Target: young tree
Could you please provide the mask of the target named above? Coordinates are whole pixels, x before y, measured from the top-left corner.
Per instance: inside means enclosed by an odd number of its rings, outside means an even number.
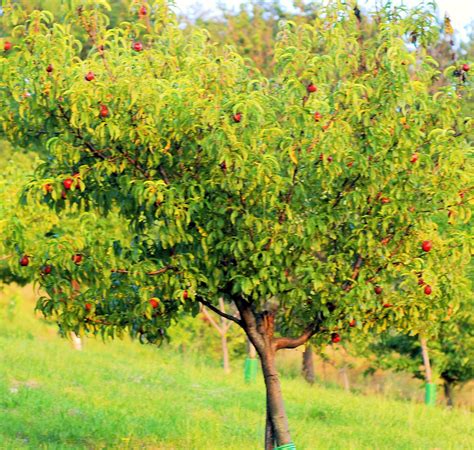
[[[461,386],[474,378],[474,357],[473,353],[474,335],[474,317],[472,303],[467,302],[455,311],[451,308],[445,318],[439,322],[437,333],[429,339],[424,338],[429,350],[429,362],[433,367],[433,375],[430,368],[427,375],[426,360],[423,354],[423,344],[417,336],[411,336],[393,333],[385,333],[372,341],[368,346],[369,353],[376,356],[372,363],[372,369],[378,368],[389,369],[410,373],[416,378],[431,383],[438,377],[442,380],[447,406],[454,406],[454,391],[456,387]]]
[[[47,294],[37,306],[68,330],[114,336],[126,332],[148,343],[162,340],[171,322],[186,313],[198,314],[200,304],[242,327],[259,354],[267,392],[267,419],[265,447],[293,446],[274,357],[278,350],[302,345],[312,338],[318,343],[343,339],[350,330],[381,332],[390,326],[415,332],[446,311],[446,294],[464,289],[462,271],[452,273],[451,267],[464,265],[470,254],[466,238],[455,226],[440,232],[432,218],[438,211],[456,210],[460,219],[469,215],[471,164],[465,137],[470,121],[460,117],[456,84],[432,89],[440,71],[425,49],[438,36],[431,11],[382,8],[373,19],[378,32],[365,40],[358,11],[334,1],[309,25],[283,24],[276,44],[274,73],[267,79],[231,49],[215,46],[204,29],[182,30],[164,2],[144,3],[131,20],[111,29],[101,3],[89,1],[62,25],[47,10],[26,14],[15,4],[6,4],[3,19],[16,26],[0,60],[0,129],[16,145],[36,149],[43,160],[23,194],[29,202],[47,204],[58,211],[107,214],[116,207],[133,237],[127,245],[104,233],[102,241],[85,239],[78,261],[47,245],[37,248],[35,261],[54,257],[56,272],[38,280]],[[70,32],[72,21],[87,28],[91,51],[83,55],[82,45]],[[218,298],[236,306],[239,318],[219,310]],[[430,290],[417,285],[419,271],[430,276]],[[81,286],[71,303],[71,279]],[[417,37],[415,45],[406,43],[414,32]],[[79,190],[69,183],[74,174]],[[359,326],[350,328],[351,320],[358,319]],[[458,68],[448,67],[448,75]]]

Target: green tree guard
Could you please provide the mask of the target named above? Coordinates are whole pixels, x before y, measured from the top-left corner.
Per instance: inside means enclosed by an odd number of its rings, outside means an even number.
[[[291,443],[283,445],[282,446],[276,447],[275,448],[274,450],[296,450],[296,448],[295,444]]]
[[[258,359],[256,358],[247,357],[245,361],[244,368],[244,378],[245,382],[249,384],[255,382],[257,376],[258,366]]]
[[[425,404],[429,406],[433,406],[436,405],[436,384],[434,383],[426,383],[425,386]]]
[[[250,341],[251,340],[247,340],[247,357],[245,361],[244,368],[244,379],[247,384],[254,383],[256,380],[258,368],[258,361],[256,349]]]

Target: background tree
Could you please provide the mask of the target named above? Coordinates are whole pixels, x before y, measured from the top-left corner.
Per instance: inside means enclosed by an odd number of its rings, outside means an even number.
[[[454,406],[454,388],[474,379],[473,330],[473,316],[472,305],[466,304],[456,312],[452,312],[442,321],[437,336],[427,340],[430,352],[430,358],[436,378],[439,377],[443,383],[445,396],[448,406]],[[376,357],[372,363],[372,370],[376,368],[391,369],[410,373],[416,378],[425,380],[425,370],[423,366],[422,350],[419,339],[415,336],[385,333],[369,345],[369,349]]]
[[[446,310],[453,291],[466,296],[464,271],[452,273],[450,267],[464,267],[471,254],[465,232],[455,226],[441,230],[433,218],[454,208],[459,219],[468,218],[471,168],[465,134],[471,123],[459,115],[458,84],[433,89],[433,82],[441,73],[425,49],[438,35],[432,11],[382,8],[372,22],[379,32],[366,40],[354,8],[331,3],[311,25],[283,24],[275,50],[274,72],[271,81],[230,49],[218,49],[205,30],[181,30],[164,1],[145,5],[130,21],[112,29],[98,2],[88,3],[67,21],[85,27],[91,52],[82,53],[83,44],[47,11],[24,12],[15,4],[6,5],[3,20],[15,26],[0,62],[0,126],[4,135],[16,145],[37,150],[42,160],[23,197],[33,204],[46,204],[62,215],[76,212],[92,221],[73,231],[84,239],[59,248],[53,241],[33,246],[31,270],[36,272],[47,256],[55,263],[55,273],[37,279],[47,294],[37,306],[66,330],[116,336],[126,332],[147,342],[162,341],[171,322],[186,313],[197,314],[200,304],[241,326],[260,355],[267,394],[266,449],[292,443],[274,359],[278,349],[298,347],[312,338],[318,343],[342,340],[348,333],[393,328],[418,333]],[[105,228],[93,237],[88,233],[96,216],[108,217],[116,208],[133,238],[120,240]],[[236,306],[241,318],[222,312],[217,305],[220,297]],[[428,289],[418,287],[418,272],[431,281]],[[418,33],[415,47],[406,45],[412,32]]]

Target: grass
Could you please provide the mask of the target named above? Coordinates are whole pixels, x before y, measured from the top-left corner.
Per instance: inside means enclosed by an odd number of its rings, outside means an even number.
[[[83,352],[72,350],[70,343],[57,337],[55,329],[33,317],[31,302],[20,302],[12,319],[0,310],[0,448],[13,449],[90,449],[131,448],[191,450],[244,449],[261,449],[263,437],[264,392],[261,380],[251,386],[244,385],[241,370],[227,377],[217,368],[204,360],[126,341],[103,343],[92,339],[87,341]],[[283,379],[283,387],[290,423],[298,450],[335,449],[474,449],[471,412],[459,410],[449,410],[438,407],[431,409],[419,404],[389,400],[382,397],[349,394],[337,388],[310,387],[300,380]],[[7,300],[0,298],[0,305]]]

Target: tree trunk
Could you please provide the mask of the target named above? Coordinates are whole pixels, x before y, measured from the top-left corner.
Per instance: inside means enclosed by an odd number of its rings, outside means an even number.
[[[71,332],[71,335],[73,347],[76,350],[81,351],[82,349],[82,341],[81,337],[77,336],[74,332]]]
[[[275,364],[275,355],[278,350],[284,348],[295,348],[305,343],[312,335],[308,329],[299,338],[274,338],[274,327],[275,313],[267,311],[256,315],[250,304],[240,298],[236,303],[241,319],[241,325],[259,355],[266,388],[266,405],[265,450],[272,450],[275,446],[280,446],[292,443],[287,416],[285,410],[279,377]]]
[[[302,365],[302,374],[304,378],[309,384],[313,384],[315,380],[315,375],[312,346],[307,345],[303,353],[302,360],[303,358]]]
[[[249,338],[247,341],[247,343],[248,357],[254,359],[257,357],[257,353],[255,348],[253,344],[251,342]]]
[[[342,377],[345,390],[348,391],[350,391],[350,383],[348,375],[347,366],[345,365],[340,369],[340,373]]]
[[[231,373],[230,372],[229,354],[227,340],[227,334],[222,332],[221,336],[221,340],[223,359],[223,364],[224,372],[227,374]]]
[[[265,450],[274,450],[275,442],[275,438],[274,431],[268,409],[268,399],[267,401],[266,414],[265,435]]]
[[[268,423],[266,427],[265,445],[265,449],[271,449],[275,442],[279,446],[291,443],[291,439],[288,422],[285,410],[279,378],[275,365],[275,353],[272,349],[266,348],[264,353],[260,355],[262,368],[266,389]],[[269,427],[272,427],[269,433]]]
[[[444,380],[444,393],[446,398],[447,406],[451,408],[452,407],[454,406],[453,384],[454,383]]]
[[[422,353],[423,362],[425,370],[425,382],[431,384],[432,382],[432,373],[431,368],[428,351],[427,342],[425,338],[420,337],[420,341]]]

